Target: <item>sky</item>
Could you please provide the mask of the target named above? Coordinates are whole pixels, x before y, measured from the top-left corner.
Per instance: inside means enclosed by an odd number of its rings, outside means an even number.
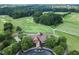
[[[0,0],[0,4],[79,4],[79,1],[77,0]]]

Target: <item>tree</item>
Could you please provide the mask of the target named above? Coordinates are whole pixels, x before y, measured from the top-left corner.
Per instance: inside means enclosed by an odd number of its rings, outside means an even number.
[[[57,25],[63,23],[63,19],[62,19],[61,15],[55,14],[53,16],[53,23],[51,24]]]
[[[54,52],[59,55],[63,55],[64,51],[64,49],[60,44],[59,46],[55,46],[53,49]]]
[[[53,35],[52,37],[49,37],[45,42],[45,46],[48,48],[53,48],[56,44],[56,39]]]
[[[4,42],[0,42],[0,51],[5,48]]]
[[[15,19],[18,18],[22,17],[23,15],[23,11],[21,10],[16,9],[14,10],[11,12],[10,12],[9,16],[10,16]]]
[[[34,17],[34,21],[35,23],[39,23],[40,20],[39,17]]]
[[[42,12],[40,11],[36,11],[33,16],[34,17],[38,17],[42,15]]]
[[[40,19],[39,18],[42,14],[42,12],[41,11],[38,11],[34,12],[34,13],[33,17],[35,22],[38,23],[39,23]]]
[[[32,39],[28,36],[27,36],[23,38],[21,42],[21,47],[22,51],[25,50],[26,50],[32,47]]]
[[[20,49],[20,44],[15,42],[13,43],[7,47],[5,47],[2,51],[3,54],[6,55],[13,55],[17,53]]]
[[[58,40],[57,45],[61,45],[65,50],[67,47],[67,39],[64,37],[59,37]]]
[[[58,38],[58,43],[63,42],[65,43],[67,40],[64,36],[62,36]]]
[[[47,25],[51,25],[50,19],[52,18],[47,14],[44,14],[40,16],[39,19],[40,19],[39,22],[41,24]]]
[[[9,46],[7,47],[2,50],[2,54],[7,55],[12,55],[13,54],[12,49],[12,48],[13,47]]]
[[[21,40],[23,37],[23,32],[21,27],[19,25],[18,27],[17,25],[16,30],[18,34],[18,36]]]
[[[21,32],[22,30],[22,28],[18,26],[17,25],[16,30],[17,32]]]
[[[2,38],[4,38],[0,43],[1,43],[0,46],[0,50],[4,49],[4,48],[9,46],[11,44],[15,42],[16,42],[12,37],[4,35],[4,37]]]
[[[11,23],[5,23],[4,26],[4,31],[7,32],[12,32],[13,28],[13,24]]]
[[[25,9],[17,8],[15,9],[10,12],[9,11],[9,16],[10,16],[15,19],[18,18],[29,16],[32,16],[33,15],[35,11],[31,9]]]
[[[13,53],[11,54],[15,54],[22,49],[19,48],[21,48],[21,44],[19,43],[13,42],[15,43],[11,44],[12,46],[12,51]]]
[[[3,34],[0,34],[0,42],[4,41],[5,39]]]
[[[47,14],[42,14],[42,15],[38,17],[33,19],[36,23],[38,23],[50,26],[51,25],[55,25],[55,26],[62,23],[63,21],[62,17],[60,17],[62,16],[57,14],[51,13],[45,13]]]
[[[5,36],[4,34],[4,39],[7,40],[13,39],[13,37],[11,36],[13,32],[13,24],[11,23],[5,23],[4,26],[4,30]]]

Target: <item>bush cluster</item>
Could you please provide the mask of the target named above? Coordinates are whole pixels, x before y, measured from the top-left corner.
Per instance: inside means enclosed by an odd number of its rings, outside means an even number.
[[[2,53],[5,55],[11,55],[15,54],[19,51],[20,47],[21,46],[17,44],[19,43],[14,42],[16,43],[14,43],[7,47],[2,50]]]
[[[61,15],[56,14],[52,13],[45,13],[47,14],[43,14],[38,17],[39,16],[35,16],[33,20],[37,23],[46,25],[50,26],[51,25],[57,25],[63,23],[63,19],[62,19]]]
[[[45,41],[46,47],[51,48],[56,54],[61,55],[65,53],[63,52],[67,49],[67,45],[66,38],[64,37],[59,37],[58,39],[53,36],[49,38]]]
[[[22,50],[26,50],[32,47],[32,41],[31,37],[27,36],[23,38],[21,42],[21,48]]]
[[[72,51],[71,51],[67,54],[72,55],[79,55],[79,51],[74,50]]]

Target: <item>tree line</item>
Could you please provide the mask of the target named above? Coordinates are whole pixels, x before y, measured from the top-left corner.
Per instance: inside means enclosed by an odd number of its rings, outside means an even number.
[[[31,16],[37,11],[42,11],[42,12],[46,11],[59,12],[79,12],[79,10],[78,9],[70,8],[72,9],[66,8],[53,8],[49,5],[33,5],[29,6],[20,6],[12,7],[8,7],[0,8],[0,15],[8,15],[14,18],[18,18],[27,16]]]

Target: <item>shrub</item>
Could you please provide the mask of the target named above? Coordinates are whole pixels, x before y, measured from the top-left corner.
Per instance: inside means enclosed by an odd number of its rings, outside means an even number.
[[[14,41],[14,37],[13,39],[12,34],[8,33],[3,33],[1,34],[0,35],[0,42],[5,41],[10,41],[10,42]]]
[[[13,54],[16,54],[20,49],[20,43],[16,43],[16,42],[12,44],[12,50]]]
[[[2,34],[0,34],[0,42],[3,42],[1,41],[5,40],[4,35]]]
[[[67,47],[67,39],[64,37],[59,37],[58,40],[57,45],[60,45],[65,48],[64,49],[68,48]]]
[[[28,36],[26,37],[24,37],[21,42],[21,48],[22,50],[26,50],[32,47],[32,39]]]
[[[15,40],[13,39],[8,39],[10,40],[5,39],[4,41],[0,42],[0,50],[4,49],[6,47],[15,42]]]
[[[21,40],[23,37],[23,32],[21,27],[17,26],[16,28],[17,34],[18,32],[18,36]]]
[[[14,43],[7,47],[2,50],[2,53],[5,55],[13,55],[17,53],[20,49],[20,47],[19,43],[15,43],[17,42]]]
[[[3,43],[5,47],[9,46],[10,45],[10,41],[8,40],[4,40]]]
[[[22,31],[22,28],[18,26],[16,28],[17,33],[18,32]]]
[[[12,46],[9,46],[7,47],[2,50],[2,54],[6,55],[10,55],[13,54],[12,50]]]
[[[58,45],[60,45],[65,49],[67,49],[67,44],[63,42],[62,42]]]
[[[59,43],[62,42],[66,42],[67,39],[63,36],[64,37],[59,37],[58,43],[59,41]]]
[[[0,50],[1,50],[5,47],[3,43],[4,42],[0,42]]]
[[[7,32],[12,32],[13,28],[13,24],[11,23],[5,23],[4,26],[4,31]]]
[[[74,51],[69,51],[71,52],[67,54],[71,55],[79,55],[79,51],[73,50]]]
[[[53,48],[56,44],[56,39],[53,35],[52,37],[49,37],[45,42],[45,46],[49,48]]]
[[[55,46],[53,49],[56,54],[61,55],[64,53],[64,49],[60,44],[59,46]]]

